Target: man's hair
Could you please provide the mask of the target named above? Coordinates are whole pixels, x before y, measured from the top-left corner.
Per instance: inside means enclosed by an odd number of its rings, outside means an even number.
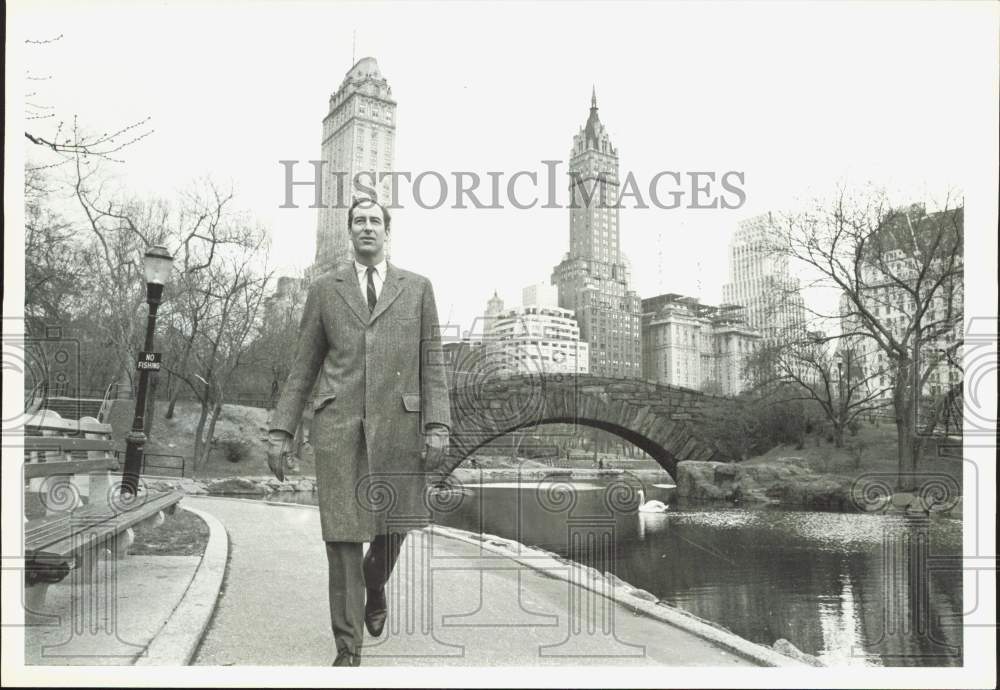
[[[390,231],[391,217],[387,208],[376,200],[365,197],[361,197],[354,200],[349,209],[348,214],[348,230],[352,226],[355,208],[361,205],[376,205],[380,207],[382,211],[384,226],[386,231]]]

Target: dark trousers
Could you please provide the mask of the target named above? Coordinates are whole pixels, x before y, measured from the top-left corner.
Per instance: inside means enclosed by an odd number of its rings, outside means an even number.
[[[360,655],[364,633],[364,616],[366,589],[377,590],[383,589],[391,574],[399,554],[406,533],[378,534],[372,541],[366,554],[362,558],[362,542],[326,542],[329,576],[329,603],[332,628],[337,651],[348,651]]]

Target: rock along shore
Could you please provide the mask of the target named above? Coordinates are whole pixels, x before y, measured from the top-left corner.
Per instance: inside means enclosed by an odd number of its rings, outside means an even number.
[[[676,496],[683,500],[706,501],[723,501],[740,504],[782,505],[825,510],[876,512],[895,512],[960,517],[962,513],[962,499],[958,492],[959,488],[940,483],[928,484],[915,493],[897,493],[889,479],[880,475],[854,477],[818,473],[790,462],[760,463],[738,463],[686,461],[677,464]]]

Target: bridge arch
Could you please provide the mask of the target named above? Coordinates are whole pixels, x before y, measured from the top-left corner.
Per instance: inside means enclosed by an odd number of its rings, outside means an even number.
[[[725,400],[690,389],[631,380],[584,375],[549,374],[488,378],[484,380],[474,377],[456,378],[451,385],[452,426],[450,450],[445,469],[448,474],[476,450],[495,438],[525,428],[554,423],[577,424],[602,429],[629,441],[653,457],[671,476],[675,476],[677,463],[686,460],[721,460],[718,451],[697,433],[692,422],[704,414],[707,408]]]

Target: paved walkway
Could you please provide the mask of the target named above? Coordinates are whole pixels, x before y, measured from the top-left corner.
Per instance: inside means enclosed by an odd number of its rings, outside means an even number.
[[[365,666],[496,665],[590,665],[750,666],[754,664],[674,625],[640,615],[602,596],[555,576],[554,568],[569,569],[551,560],[540,570],[458,539],[430,530],[410,533],[388,586],[390,609],[386,630],[379,639],[365,638]],[[204,665],[262,665],[329,666],[334,655],[326,586],[327,568],[316,509],[259,502],[189,497],[183,503],[216,516],[225,527],[230,539],[229,561],[217,607],[193,663]]]
[[[199,556],[152,556],[130,556],[122,560],[100,560],[95,584],[83,584],[76,569],[61,582],[49,586],[43,605],[39,611],[26,612],[25,639],[25,665],[132,665],[144,654],[149,644],[160,631],[185,593],[201,561]]]

